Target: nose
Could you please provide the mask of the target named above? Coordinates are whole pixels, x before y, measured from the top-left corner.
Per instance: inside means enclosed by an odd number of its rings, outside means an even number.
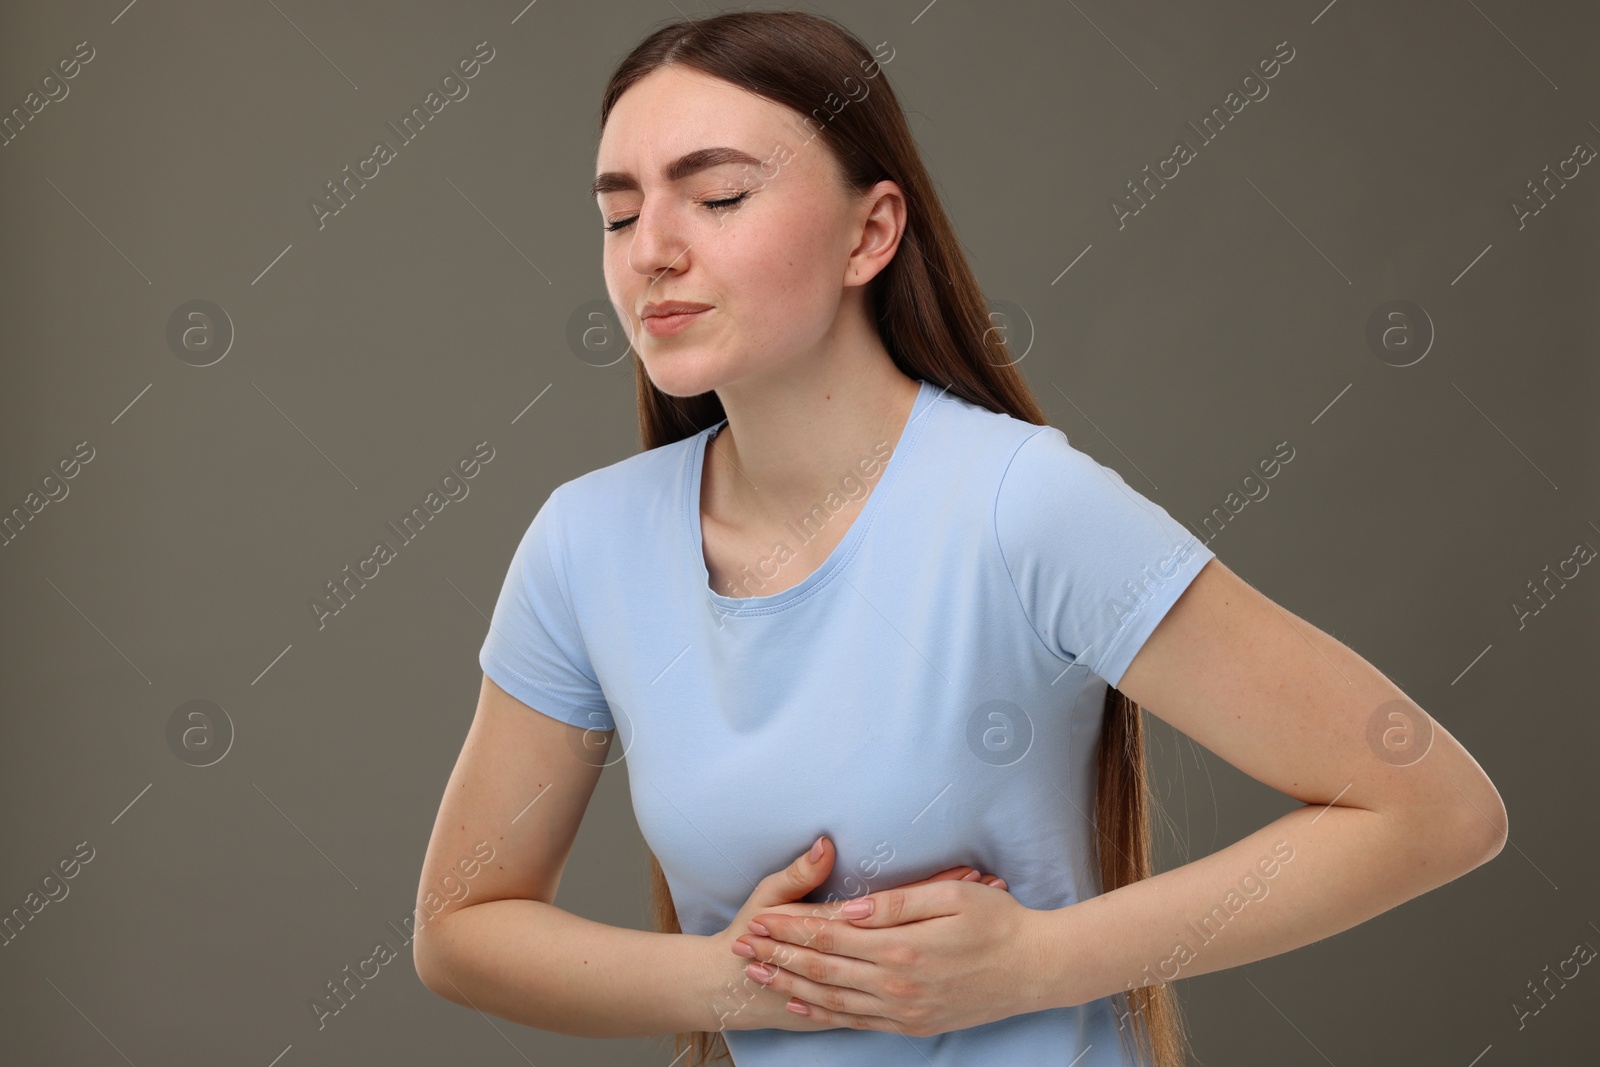
[[[682,237],[681,217],[670,204],[650,203],[647,198],[629,229],[630,237],[627,249],[627,263],[635,272],[649,277],[654,281],[676,266],[681,271],[687,265],[686,256],[691,244]]]

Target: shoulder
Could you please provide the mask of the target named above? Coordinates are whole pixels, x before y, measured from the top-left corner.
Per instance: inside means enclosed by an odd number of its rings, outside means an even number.
[[[1116,469],[1102,465],[1086,452],[1076,447],[1060,429],[1046,425],[1029,427],[1031,432],[1021,434],[1008,458],[1002,480],[1005,497],[1020,500],[1047,489],[1078,489],[1097,478],[1113,485],[1126,487]]]
[[[559,510],[570,521],[580,521],[586,518],[622,518],[642,507],[648,508],[684,489],[683,478],[688,469],[688,459],[699,435],[692,436],[635,454],[560,483],[549,495],[551,502],[560,497]]]
[[[1007,557],[1053,545],[1069,544],[1083,548],[1094,559],[1151,553],[1159,543],[1182,549],[1195,538],[1157,502],[1129,485],[1117,469],[1102,463],[1072,443],[1061,430],[1047,425],[1022,438],[1008,460],[995,497],[993,516],[995,532]]]
[[[590,575],[614,567],[618,560],[644,561],[665,542],[669,531],[684,528],[690,473],[689,459],[698,434],[635,454],[559,483],[548,495],[535,520],[558,565],[575,576]]]
[[[1048,426],[1030,423],[1003,412],[997,412],[953,394],[945,393],[933,401],[921,416],[929,424],[920,430],[918,449],[934,457],[935,462],[951,483],[959,483],[979,491],[994,489],[1023,442],[1042,432],[1059,432]]]

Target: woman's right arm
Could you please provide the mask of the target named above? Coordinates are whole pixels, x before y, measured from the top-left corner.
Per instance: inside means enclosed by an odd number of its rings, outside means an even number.
[[[426,988],[451,1001],[541,1030],[586,1037],[652,1036],[715,1028],[716,968],[710,965],[708,937],[634,930],[591,921],[553,906],[559,882],[614,734],[588,732],[592,748],[582,748],[585,731],[529,708],[484,676],[475,717],[447,785],[428,846],[418,891],[414,965]]]

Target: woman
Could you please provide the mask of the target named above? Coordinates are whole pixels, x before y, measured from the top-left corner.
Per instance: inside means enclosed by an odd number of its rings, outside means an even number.
[[[726,1045],[738,1064],[1181,1064],[1183,1037],[1168,982],[1277,954],[1343,930],[1485,863],[1505,840],[1505,810],[1472,756],[1368,662],[1242,582],[1183,526],[1052,430],[989,324],[984,303],[882,70],[893,49],[871,50],[832,21],[807,14],[742,12],[665,26],[623,60],[604,94],[596,182],[608,291],[636,350],[643,453],[559,485],[539,510],[514,556],[479,660],[485,675],[477,713],[441,805],[419,888],[418,974],[440,996],[536,1027],[589,1037],[692,1033],[697,1064]],[[1218,853],[1152,877],[1139,704],[1302,806]],[[625,930],[585,920],[550,903],[612,738],[622,738],[636,816],[651,850],[656,932]],[[497,850],[460,896],[435,890],[480,838]],[[1396,749],[1399,727],[1432,731],[1425,750]]]

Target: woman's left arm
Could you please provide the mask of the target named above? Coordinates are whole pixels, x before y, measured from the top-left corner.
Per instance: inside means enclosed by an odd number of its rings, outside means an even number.
[[[1226,969],[1284,952],[1336,934],[1464,874],[1497,855],[1507,838],[1507,814],[1496,788],[1470,754],[1380,671],[1339,641],[1280,607],[1214,558],[1205,565],[1144,644],[1119,682],[1119,691],[1255,779],[1305,804],[1212,855],[1062,909],[1037,912],[1043,1006],[1072,1005],[1139,986]]]
[[[850,920],[837,903],[824,909],[827,919],[758,915],[769,922],[742,938],[780,969],[775,979],[762,979],[846,1025],[926,1034],[1023,1012],[1075,1005],[1140,986],[1239,966],[1331,936],[1458,877],[1496,856],[1507,837],[1507,815],[1495,787],[1469,753],[1383,674],[1346,645],[1278,606],[1216,559],[1209,560],[1147,639],[1117,684],[1119,691],[1252,777],[1305,804],[1250,835],[1204,858],[1060,909],[1035,911],[975,885],[891,889],[871,894],[873,915]]]

